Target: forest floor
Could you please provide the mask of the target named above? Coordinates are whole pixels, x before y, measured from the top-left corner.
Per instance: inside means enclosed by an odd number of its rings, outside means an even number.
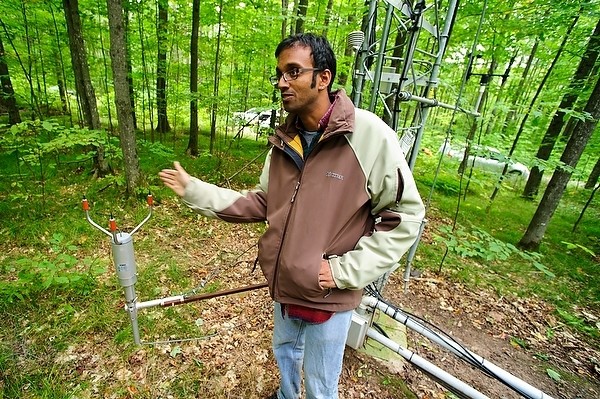
[[[473,352],[556,399],[600,398],[600,350],[597,342],[589,342],[558,321],[552,308],[538,298],[500,297],[488,289],[470,289],[459,283],[451,281],[443,274],[419,272],[420,276],[411,279],[408,291],[404,292],[401,272],[391,276],[383,295],[391,303],[435,325]],[[213,299],[198,303],[202,328],[215,334],[205,339],[181,345],[182,357],[176,363],[193,360],[202,364],[203,375],[215,377],[209,379],[213,388],[205,386],[201,390],[212,397],[243,398],[260,398],[268,396],[277,386],[278,372],[270,350],[272,302],[265,289]],[[362,352],[347,348],[340,384],[340,399],[361,398],[419,398],[430,399],[451,397],[446,389],[403,360],[392,363],[378,360]],[[491,398],[520,398],[514,391],[466,364],[420,335],[408,331],[408,349],[462,380]],[[202,219],[200,229],[212,229],[219,242],[212,248],[203,248],[204,257],[221,247],[233,251],[244,248],[258,237],[253,228]],[[234,268],[220,268],[219,278],[223,286],[228,288],[261,282],[263,276],[257,271],[249,276],[255,254],[247,252]],[[171,245],[192,251],[185,235],[179,235]],[[145,363],[151,359],[142,348],[133,361]],[[173,352],[173,345],[156,346],[166,356]],[[211,270],[197,270],[199,279],[211,274]],[[425,233],[422,245],[427,245],[428,237]]]
[[[52,370],[62,370],[72,392],[79,398],[146,398],[259,399],[268,397],[278,386],[278,371],[271,351],[272,303],[266,288],[165,309],[143,309],[139,315],[142,340],[148,343],[178,338],[196,329],[201,339],[156,343],[139,346],[132,345],[126,314],[119,316],[122,326],[91,330],[85,339],[49,356]],[[600,354],[598,342],[591,342],[558,321],[552,308],[538,298],[501,297],[489,289],[473,289],[451,280],[447,275],[424,271],[411,280],[408,291],[404,292],[401,272],[391,276],[383,293],[388,302],[437,326],[473,352],[556,399],[585,399],[600,398]],[[168,227],[161,227],[160,220],[151,234],[141,231],[136,241],[187,265],[184,274],[193,281],[218,280],[220,290],[264,282],[259,270],[251,272],[256,254],[246,250],[255,243],[260,233],[251,225],[235,225],[198,217],[187,217]],[[360,351],[347,347],[340,384],[340,399],[366,398],[381,399],[431,399],[454,398],[446,389],[405,361],[381,361]],[[467,383],[492,399],[520,398],[515,392],[466,364],[420,335],[408,331],[408,349]],[[140,268],[162,269],[154,254],[142,249],[136,255]],[[168,281],[161,276],[158,281],[137,283],[163,286],[153,295],[168,296]],[[179,204],[166,200],[156,214],[178,213]],[[182,324],[173,324],[174,315],[187,317]],[[23,339],[14,339],[24,348],[34,344]],[[15,348],[21,359],[27,359],[27,350]],[[111,282],[116,277],[110,270],[103,278]],[[115,313],[123,308],[123,303],[114,303]],[[140,285],[141,301],[148,295]],[[162,329],[147,328],[150,321]],[[425,260],[417,257],[415,265],[424,264]],[[425,233],[422,245],[428,245],[428,237]],[[223,250],[235,260],[223,258]],[[114,339],[117,332],[126,341]]]

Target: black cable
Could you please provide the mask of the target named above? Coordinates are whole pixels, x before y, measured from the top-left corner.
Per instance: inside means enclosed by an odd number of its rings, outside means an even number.
[[[380,334],[389,339],[390,338],[389,336],[383,328],[378,323],[374,322],[373,321],[372,325]]]

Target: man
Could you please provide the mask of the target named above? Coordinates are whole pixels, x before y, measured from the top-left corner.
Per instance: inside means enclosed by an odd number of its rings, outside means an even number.
[[[284,109],[289,113],[286,121],[269,140],[273,147],[267,157],[258,185],[254,190],[238,192],[218,187],[190,177],[180,165],[158,173],[164,183],[178,194],[189,207],[205,215],[231,222],[268,222],[268,228],[259,241],[258,259],[275,303],[274,316],[273,349],[280,373],[280,387],[270,398],[297,399],[301,396],[302,371],[307,399],[337,399],[345,343],[353,309],[361,302],[362,288],[394,268],[416,238],[425,210],[394,132],[376,116],[364,110],[356,109],[343,90],[330,92],[336,72],[335,55],[326,39],[312,34],[299,34],[284,39],[276,48],[277,67],[272,82],[280,91]]]

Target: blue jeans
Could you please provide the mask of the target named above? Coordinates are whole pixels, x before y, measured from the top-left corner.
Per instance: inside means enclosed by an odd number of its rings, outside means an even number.
[[[301,394],[302,371],[304,371],[304,384],[306,392],[306,399],[338,399],[338,384],[341,371],[346,339],[351,320],[352,311],[337,312],[327,322],[315,324],[296,319],[290,319],[287,315],[283,317],[280,303],[275,303],[274,316],[273,349],[280,373],[280,387],[277,393],[278,399],[299,399]]]

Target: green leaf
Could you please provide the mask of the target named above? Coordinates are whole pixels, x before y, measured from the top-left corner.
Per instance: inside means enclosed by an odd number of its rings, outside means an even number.
[[[54,277],[54,282],[57,284],[68,284],[69,282],[69,278],[65,276],[58,276]]]
[[[182,352],[180,346],[176,346],[170,351],[170,355],[173,359],[174,358],[179,354]]]
[[[555,274],[550,271],[547,267],[540,263],[536,261],[534,261],[533,264],[537,269],[541,271],[547,276],[551,278],[557,277],[555,275]]]
[[[559,373],[552,369],[548,368],[547,370],[546,368],[546,372],[550,378],[551,378],[555,381],[557,381],[557,382],[561,380],[561,376]]]

